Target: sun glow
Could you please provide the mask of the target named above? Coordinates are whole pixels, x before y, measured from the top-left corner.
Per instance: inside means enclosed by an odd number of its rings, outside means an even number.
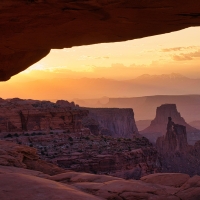
[[[51,50],[50,54],[21,73],[11,78],[11,80],[5,83],[0,83],[0,90],[4,91],[4,98],[16,96],[31,97],[30,87],[36,87],[36,91],[34,94],[40,99],[46,97],[51,98],[63,90],[63,85],[69,84],[64,90],[70,90],[70,87],[76,87],[74,94],[70,94],[70,97],[77,97],[81,94],[84,95],[83,87],[87,83],[81,83],[84,85],[78,86],[75,80],[84,78],[95,79],[103,78],[107,79],[124,80],[131,80],[143,74],[147,74],[154,75],[176,73],[192,78],[200,78],[200,69],[199,65],[200,59],[200,42],[199,38],[200,32],[200,27],[194,27],[171,33],[128,41],[115,43],[97,44],[86,46],[74,47],[67,49],[55,49]],[[51,84],[52,90],[48,97],[43,94],[44,92]],[[25,82],[28,88],[24,88],[25,84],[19,85],[17,84],[23,82]],[[39,86],[44,88],[43,92],[38,90]],[[97,96],[105,96],[104,94],[98,93]],[[53,85],[57,85],[55,90]],[[34,82],[34,86],[30,85]]]

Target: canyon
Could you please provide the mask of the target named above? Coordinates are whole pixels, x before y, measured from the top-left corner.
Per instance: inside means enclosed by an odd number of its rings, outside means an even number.
[[[162,0],[158,1],[152,0],[141,1],[123,0],[118,1],[106,0],[69,1],[53,0],[49,1],[41,0],[22,0],[18,1],[12,0],[2,0],[0,8],[0,18],[2,19],[0,23],[1,40],[0,53],[0,81],[7,81],[12,76],[24,70],[44,57],[53,49],[69,48],[73,46],[78,46],[99,43],[103,43],[123,41],[176,31],[193,26],[200,26],[199,10],[200,2],[197,0],[190,1],[184,0],[179,0],[175,1],[171,0]]]
[[[37,149],[41,159],[42,159],[60,166],[65,169],[86,172],[101,174],[107,174],[128,179],[133,178],[137,179],[142,176],[160,171],[160,164],[156,149],[152,145],[146,138],[140,136],[136,127],[134,117],[133,109],[118,109],[82,108],[72,103],[63,100],[59,100],[55,103],[47,101],[29,100],[16,99],[1,100],[0,105],[1,110],[0,125],[1,130],[0,139],[14,142],[18,144],[22,144],[33,147]]]
[[[200,199],[200,167],[199,157],[200,153],[199,130],[188,125],[178,112],[175,105],[163,105],[158,108],[156,117],[142,134],[147,137],[152,135],[155,146],[139,133],[135,122],[133,110],[129,108],[125,109],[114,108],[110,109],[93,109],[81,107],[74,103],[61,100],[54,103],[49,101],[25,100],[16,98],[6,100],[0,99],[0,194],[2,200],[13,199],[19,200],[24,199],[37,200],[48,199],[52,200],[57,199],[86,200],[90,199],[125,200],[141,199],[164,200],[196,200]],[[139,1],[125,0],[82,0],[74,1],[52,0],[2,0],[0,4],[0,30],[1,34],[0,57],[0,81],[6,81],[16,74],[24,70],[44,57],[53,49],[70,48],[74,46],[122,41],[171,32],[194,26],[200,26],[199,0],[188,1],[184,0],[162,0],[158,1],[152,0]],[[111,99],[115,103],[116,99]]]
[[[1,151],[0,158],[0,195],[2,200],[13,199],[24,199],[37,200],[48,199],[52,200],[57,199],[67,199],[74,200],[78,199],[83,200],[117,199],[121,200],[142,199],[146,200],[150,199],[155,200],[163,200],[167,199],[176,200],[195,200],[200,198],[200,190],[199,186],[200,176],[196,175],[190,178],[187,174],[177,173],[160,173],[148,175],[143,177],[139,180],[126,180],[106,175],[102,175],[83,173],[65,170],[65,171],[43,161],[40,169],[38,166],[39,159],[35,153],[37,151],[33,148],[4,141],[0,141],[0,147]],[[35,166],[33,162],[37,163]],[[29,166],[31,166],[31,171],[29,167]]]
[[[70,194],[70,199],[139,199],[172,199],[176,200],[185,199],[196,199],[200,198],[198,185],[200,172],[200,142],[196,140],[193,146],[188,143],[188,133],[187,129],[193,131],[197,130],[187,124],[178,112],[175,104],[164,104],[157,108],[157,114],[155,120],[150,124],[151,129],[156,128],[162,131],[157,140],[154,147],[147,139],[139,134],[134,119],[133,109],[83,108],[72,102],[61,100],[54,103],[48,101],[28,100],[16,99],[0,99],[0,107],[2,111],[0,119],[1,130],[0,137],[0,184],[1,188],[0,192],[2,199],[7,199],[18,194],[20,200],[29,194],[25,192],[20,191],[18,187],[27,186],[27,191],[32,190],[38,190],[46,199],[52,192],[59,197],[61,200]],[[3,183],[11,180],[15,178],[16,188],[9,184],[6,189]],[[31,192],[32,196],[30,199],[42,199]],[[51,192],[47,194],[48,189],[51,184]],[[48,123],[43,119],[48,118]],[[32,123],[37,121],[37,125]],[[11,191],[6,194],[5,191]],[[36,184],[37,188],[33,185]]]

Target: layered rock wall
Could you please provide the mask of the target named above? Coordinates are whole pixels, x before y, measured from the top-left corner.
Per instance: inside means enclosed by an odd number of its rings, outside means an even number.
[[[65,107],[50,102],[40,101],[35,101],[15,99],[0,102],[0,132],[3,133],[13,132],[40,131],[45,131],[49,132],[52,130],[65,130],[70,132],[74,132],[79,131],[83,127],[81,122],[82,118],[88,114],[88,110],[82,110],[71,107]]]
[[[138,130],[135,121],[134,117],[134,113],[132,109],[128,109],[110,108],[88,108],[86,109],[90,111],[88,116],[84,118],[83,123],[86,127],[90,128],[91,132],[96,135],[100,134],[104,135],[108,135],[117,138],[134,138],[132,137],[138,135]]]

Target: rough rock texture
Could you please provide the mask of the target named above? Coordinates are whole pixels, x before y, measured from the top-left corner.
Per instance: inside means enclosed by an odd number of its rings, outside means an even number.
[[[57,162],[59,166],[67,169],[71,169],[75,171],[85,172],[99,174],[108,174],[112,176],[119,177],[126,179],[138,179],[143,176],[150,174],[155,173],[160,171],[160,162],[157,153],[156,149],[150,147],[148,148],[132,150],[128,152],[120,152],[112,154],[91,156],[87,156],[84,154],[75,155],[63,158],[57,158]]]
[[[192,176],[197,174],[200,175],[200,161],[199,157],[200,153],[199,142],[195,143],[195,145],[193,146],[188,145],[186,133],[186,127],[181,125],[175,124],[171,119],[171,117],[168,118],[167,130],[165,135],[158,138],[156,142],[156,148],[158,151],[160,155],[162,165],[161,170],[163,172],[175,172],[186,173]]]
[[[23,144],[37,148],[40,158],[42,159],[60,166],[61,167],[68,170],[72,170],[82,172],[86,172],[98,174],[106,174],[127,179],[138,179],[143,176],[153,173],[160,172],[161,165],[157,150],[152,145],[145,137],[141,138],[135,137],[131,139],[119,138],[118,139],[107,136],[96,136],[90,133],[89,129],[77,133],[57,132],[46,134],[41,134],[37,133],[31,134],[20,134],[22,135],[2,138],[3,140],[15,142],[19,144]]]
[[[187,131],[188,140],[190,144],[194,144],[194,142],[192,139],[192,135],[198,133],[200,134],[200,130],[197,129],[192,127],[188,124],[185,121],[183,117],[182,118],[179,112],[178,112],[175,104],[164,104],[159,107],[157,107],[156,112],[156,116],[154,120],[152,120],[150,126],[145,129],[142,131],[140,131],[140,134],[148,138],[151,142],[155,143],[157,138],[161,136],[165,135],[166,131],[166,125],[168,122],[168,117],[171,117],[173,120],[175,124],[177,124],[182,125],[186,127]]]
[[[176,124],[172,121],[171,117],[169,117],[167,127],[167,131],[165,135],[166,136],[159,137],[156,142],[156,146],[158,150],[159,148],[159,152],[168,153],[173,153],[179,151],[179,152],[183,152],[187,150],[188,146],[187,138],[186,127],[178,124]]]
[[[107,135],[111,136],[115,138],[134,138],[132,137],[138,135],[138,130],[135,122],[133,110],[131,109],[108,108],[87,108],[85,109],[89,110],[89,115],[85,117],[84,116],[83,123],[84,126],[89,128],[93,134],[97,135],[101,134],[103,135]]]
[[[191,178],[185,174],[168,174],[155,174],[143,177],[141,180],[127,180],[110,176],[75,172],[71,171],[65,171],[51,164],[49,164],[44,161],[39,160],[35,149],[21,145],[16,145],[12,143],[4,141],[0,141],[0,196],[2,200],[13,200],[11,199],[19,200],[23,199],[38,200],[48,199],[51,200],[58,199],[62,200],[66,199],[71,200],[86,200],[90,199],[93,200],[108,199],[124,200],[122,199],[131,200],[141,199],[146,200],[189,200],[198,200],[200,197],[200,191],[199,187],[200,177],[197,175]],[[32,170],[24,169],[29,167],[26,160],[29,160],[29,164],[32,166]]]
[[[17,167],[30,169],[37,170],[50,175],[56,174],[64,172],[64,170],[63,169],[58,167],[55,165],[51,164],[39,159],[39,157],[35,148],[27,147],[29,146],[19,145],[17,144],[12,142],[2,141],[0,139],[0,165],[7,166],[12,166]]]
[[[51,0],[48,1],[44,0],[2,0],[0,6],[0,31],[1,35],[0,44],[0,80],[7,80],[13,75],[18,73],[48,54],[51,49],[58,49],[68,47],[84,45],[97,43],[123,41],[138,38],[175,31],[192,26],[200,26],[200,4],[199,0],[194,0],[190,1],[186,0],[158,0],[144,0],[140,1],[126,0],[121,0],[117,1],[111,0],[83,0],[73,1]]]
[[[131,138],[139,134],[135,123],[133,109],[127,109],[97,108],[79,108],[79,106],[74,104],[74,102],[69,103],[69,101],[59,100],[55,103],[48,101],[28,100],[24,100],[16,98],[13,99],[3,100],[2,98],[0,101],[0,133],[5,136],[9,133],[33,132],[44,131],[48,132],[57,131],[65,131],[73,133],[82,131],[81,130],[85,127],[89,128],[91,132],[95,135],[107,135],[118,138],[117,137]]]
[[[73,132],[80,131],[83,127],[81,122],[82,118],[88,114],[88,110],[80,110],[75,107],[71,106],[72,107],[60,105],[60,101],[55,104],[48,101],[26,100],[19,99],[15,98],[17,99],[3,100],[0,101],[0,133],[5,134],[13,132],[17,132],[44,131],[49,132],[52,130],[65,130],[69,132]]]

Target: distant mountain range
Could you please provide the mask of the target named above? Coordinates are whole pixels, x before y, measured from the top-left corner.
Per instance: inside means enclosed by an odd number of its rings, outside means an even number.
[[[66,99],[71,100],[76,98],[83,99],[90,99],[99,98],[103,96],[114,97],[134,97],[141,96],[164,95],[172,95],[195,94],[200,94],[200,79],[193,79],[185,77],[179,74],[172,73],[172,74],[155,75],[151,75],[145,74],[134,79],[130,80],[117,80],[101,78],[85,78],[77,79],[65,78],[47,79],[34,81],[24,82],[19,82],[14,84],[10,82],[0,83],[0,89],[2,97],[5,98],[9,96],[9,98],[18,97],[22,98],[51,99]]]
[[[106,97],[98,99],[91,99],[89,100],[85,99],[79,100],[75,100],[75,102],[81,106],[95,107],[126,108],[133,108],[135,115],[135,117],[136,121],[141,120],[151,120],[155,118],[156,112],[156,108],[161,105],[164,104],[175,104],[177,105],[177,109],[179,110],[186,121],[186,122],[191,123],[189,122],[200,120],[200,95],[156,95],[154,96],[133,97],[129,98],[107,98],[106,100]],[[142,127],[138,129],[141,130],[143,126],[145,128],[146,125],[142,125]],[[105,103],[100,103],[102,102],[107,102]],[[148,121],[146,121],[147,123],[148,125]]]
[[[200,79],[194,79],[188,78],[179,74],[171,73],[173,74],[153,75],[145,74],[134,79],[130,80],[116,80],[101,78],[94,79],[90,78],[72,79],[68,78],[52,79],[47,79],[34,81],[13,83],[11,82],[0,83],[1,98],[9,98],[18,97],[26,99],[32,99],[55,100],[59,99],[74,100],[76,103],[86,107],[106,107],[129,108],[133,108],[136,120],[152,120],[155,116],[155,109],[162,104],[169,103],[176,104],[178,109],[188,123],[200,120],[200,94]],[[191,95],[196,94],[198,95]]]

